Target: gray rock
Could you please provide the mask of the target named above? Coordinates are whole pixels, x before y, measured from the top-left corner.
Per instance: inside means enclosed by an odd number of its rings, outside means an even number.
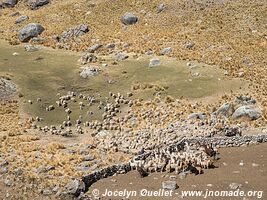
[[[133,14],[129,12],[127,12],[122,16],[121,21],[122,23],[126,25],[131,25],[135,24],[138,20],[138,18]]]
[[[205,119],[206,117],[205,113],[191,113],[188,117],[188,119]]]
[[[28,18],[29,20],[29,17],[25,15],[23,15],[21,16],[15,20],[15,24],[17,24],[27,20]]]
[[[62,37],[63,39],[67,39],[75,37],[78,37],[87,33],[88,31],[89,33],[89,28],[88,26],[84,24],[79,24],[81,25],[78,25],[67,30],[68,31],[63,32]]]
[[[28,52],[34,52],[39,50],[40,49],[32,45],[24,45],[24,49]]]
[[[162,188],[165,189],[169,190],[173,190],[177,189],[178,186],[177,185],[176,181],[166,181],[162,182]]]
[[[106,45],[106,48],[111,49],[115,48],[115,44],[114,43],[110,43]]]
[[[213,113],[216,115],[217,115],[221,114],[228,117],[232,115],[232,105],[229,103],[224,103],[218,110]]]
[[[157,13],[160,13],[164,11],[166,7],[165,4],[162,3],[158,5],[157,9]]]
[[[5,185],[9,187],[12,186],[13,182],[9,179],[5,179],[4,182]]]
[[[244,105],[249,105],[256,104],[256,100],[249,96],[240,95],[242,96],[237,96],[235,100],[235,104],[236,103]]]
[[[2,158],[0,158],[0,167],[2,167],[5,166],[9,164],[8,161]],[[0,85],[1,86],[1,84]],[[1,83],[1,82],[0,82]]]
[[[21,42],[26,42],[30,40],[31,38],[36,37],[42,33],[45,29],[39,24],[33,23],[31,23],[27,25],[22,28],[19,32],[19,33],[18,37]]]
[[[99,72],[100,71],[96,68],[94,67],[90,67],[86,66],[88,67],[84,67],[82,71],[81,73],[80,71],[80,76],[83,78],[87,78],[98,74]]]
[[[233,190],[240,189],[242,186],[242,184],[236,183],[231,183],[229,186],[229,188]]]
[[[172,49],[171,47],[165,47],[167,48],[163,48],[160,52],[161,55],[166,55],[170,53],[171,53]]]
[[[187,41],[184,46],[186,47],[184,48],[191,49],[194,47],[194,43],[193,43],[189,41]]]
[[[242,106],[236,109],[232,116],[235,120],[236,119],[243,117],[249,118],[250,120],[254,120],[258,119],[261,115],[261,114],[255,107],[248,105],[244,106]]]
[[[4,0],[2,3],[2,7],[10,8],[15,6],[16,5],[18,1],[16,0]]]
[[[178,175],[180,179],[185,179],[187,175],[186,173],[181,173]]]
[[[23,172],[24,171],[20,168],[16,168],[18,169],[15,169],[13,173],[14,173],[15,176],[20,176]]]
[[[48,189],[44,189],[46,190],[43,190],[42,194],[47,196],[52,194],[52,191]]]
[[[28,0],[28,7],[29,5],[30,9],[35,10],[33,9],[38,9],[38,8],[43,6],[51,2],[49,1],[51,0]]]
[[[66,185],[66,191],[69,195],[70,194],[77,196],[82,192],[85,190],[85,185],[83,181],[79,180],[74,180],[72,181]]]
[[[127,59],[129,56],[126,54],[122,52],[119,52],[115,54],[115,59],[119,61],[121,61]]]
[[[83,161],[93,161],[94,159],[92,156],[88,155],[87,155],[83,157]]]
[[[17,12],[13,12],[8,15],[10,17],[19,16],[20,14],[20,13],[16,11]]]
[[[92,46],[87,49],[87,50],[89,53],[93,53],[98,50],[98,49],[102,47],[102,45],[100,44],[96,44]]]
[[[160,60],[157,58],[153,58],[150,60],[149,67],[152,67],[160,65]]]
[[[84,65],[88,63],[95,62],[97,61],[97,57],[95,55],[86,53],[84,54],[83,54],[79,60],[80,63]]]

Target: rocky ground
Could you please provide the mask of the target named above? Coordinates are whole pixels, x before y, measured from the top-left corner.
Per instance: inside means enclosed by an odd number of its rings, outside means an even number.
[[[240,91],[235,90],[224,94],[212,101],[202,98],[201,101],[183,98],[178,99],[161,94],[168,90],[164,86],[145,83],[133,84],[131,91],[110,92],[108,96],[96,97],[86,93],[74,91],[58,94],[55,101],[48,105],[40,99],[23,101],[23,94],[19,93],[20,85],[16,86],[8,76],[0,76],[0,175],[1,179],[0,190],[3,199],[25,199],[34,198],[51,199],[66,199],[65,193],[75,194],[88,191],[76,180],[97,170],[116,164],[124,164],[137,155],[161,149],[180,141],[183,137],[229,137],[243,135],[266,134],[267,107],[266,50],[266,14],[267,4],[264,0],[250,1],[245,0],[199,1],[121,1],[117,0],[112,2],[103,0],[95,1],[74,0],[62,1],[17,1],[1,0],[0,5],[0,38],[7,40],[13,45],[26,42],[31,44],[25,46],[25,50],[30,53],[38,50],[37,44],[61,49],[86,52],[79,61],[84,67],[79,73],[84,80],[101,73],[98,68],[93,67],[91,63],[107,67],[101,60],[101,56],[112,55],[112,65],[116,65],[123,60],[140,58],[144,54],[152,56],[148,67],[157,67],[161,61],[160,56],[168,56],[180,60],[187,60],[187,65],[190,69],[196,67],[191,60],[221,67],[224,71],[224,75],[230,78],[236,77],[249,85]],[[43,123],[41,116],[32,116],[25,111],[25,103],[29,105],[39,103],[46,112],[56,113],[59,109],[64,111],[65,120],[56,125]],[[73,118],[71,107],[72,103],[81,110],[87,110],[92,105],[102,112],[98,120],[87,120],[82,117]],[[222,163],[236,162],[245,156],[238,150],[228,150],[236,153],[233,161],[226,157],[227,150],[222,150],[222,161],[219,160],[219,175],[223,176],[225,167]],[[141,90],[154,90],[154,97],[150,100],[139,98],[137,92]],[[254,156],[256,151],[262,152],[266,145],[248,148],[248,160]],[[223,147],[245,146],[251,143],[226,142]],[[217,169],[210,171],[205,169],[203,177],[208,179]],[[161,178],[151,174],[146,180]],[[121,178],[134,177],[134,173],[130,173]],[[192,78],[200,75],[192,72]],[[259,181],[258,185],[261,189],[263,181]],[[108,84],[112,84],[112,80],[107,79]],[[15,51],[13,56],[20,56]],[[91,110],[87,115],[94,115]],[[254,162],[261,162],[261,157]],[[122,180],[122,187],[127,184]],[[93,187],[100,187],[97,182]],[[248,182],[254,178],[248,177]],[[14,195],[11,190],[16,190]],[[107,185],[103,183],[101,188]]]

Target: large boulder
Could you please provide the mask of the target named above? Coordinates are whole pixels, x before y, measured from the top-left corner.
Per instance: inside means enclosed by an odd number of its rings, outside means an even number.
[[[15,0],[4,0],[2,3],[2,7],[5,7],[9,8],[14,7],[17,3],[19,1]]]
[[[19,33],[18,37],[21,42],[26,42],[30,40],[31,38],[36,37],[39,35],[45,30],[44,27],[39,24],[35,23],[31,23],[27,25],[22,28],[19,32]]]
[[[29,0],[28,3],[28,7],[29,5],[30,9],[35,10],[33,9],[38,9],[38,8],[43,6],[51,2],[49,1],[51,0]]]
[[[135,24],[138,20],[138,19],[134,14],[127,12],[122,16],[121,20],[123,24],[127,25],[131,25]]]
[[[260,111],[253,106],[249,105],[244,105],[246,106],[242,106],[236,109],[232,116],[235,120],[236,119],[243,117],[247,118],[251,120],[255,120],[259,118],[261,115]]]

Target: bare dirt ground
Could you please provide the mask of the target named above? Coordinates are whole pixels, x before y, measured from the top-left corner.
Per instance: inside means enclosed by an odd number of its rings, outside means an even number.
[[[103,179],[90,187],[90,193],[95,189],[100,190],[100,194],[105,194],[105,190],[113,191],[118,190],[124,190],[141,192],[143,188],[152,191],[159,191],[162,187],[162,181],[168,180],[171,175],[177,176],[177,183],[179,188],[174,191],[172,197],[131,197],[128,199],[155,199],[159,200],[168,199],[181,199],[182,191],[202,191],[206,192],[206,190],[212,191],[230,191],[229,185],[232,183],[237,183],[243,185],[239,188],[245,192],[252,191],[263,191],[263,195],[260,199],[267,199],[267,189],[266,191],[267,171],[266,169],[267,161],[266,153],[267,149],[267,144],[261,144],[256,146],[235,148],[220,149],[220,159],[215,164],[218,168],[206,170],[205,169],[204,174],[195,176],[196,175],[189,175],[184,179],[180,179],[179,176],[173,173],[169,174],[163,173],[153,173],[148,177],[140,178],[138,172],[131,172],[125,175],[120,175]],[[248,200],[257,199],[261,196],[259,192],[259,196],[251,197],[209,197],[205,199],[214,200],[236,200],[244,199]],[[204,197],[185,197],[182,199],[204,199]],[[124,199],[112,196],[108,198],[102,198],[105,199]],[[239,165],[243,159],[244,166]]]

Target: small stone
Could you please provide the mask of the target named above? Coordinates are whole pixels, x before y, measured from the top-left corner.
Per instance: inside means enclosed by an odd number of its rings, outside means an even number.
[[[66,185],[66,191],[68,194],[77,195],[78,195],[85,190],[85,185],[83,181],[79,180],[74,180],[70,182]]]
[[[171,47],[165,47],[167,48],[163,48],[160,52],[161,55],[166,55],[170,53],[171,53],[172,49]]]
[[[129,56],[127,54],[120,52],[119,52],[115,54],[115,58],[117,61],[121,61],[127,59]]]
[[[157,9],[157,13],[160,13],[164,11],[166,7],[165,4],[162,3],[158,5]]]
[[[160,60],[157,58],[153,58],[150,60],[149,67],[152,67],[160,65]]]
[[[207,187],[212,187],[214,185],[211,184],[207,184]]]
[[[129,12],[127,12],[122,16],[121,21],[124,25],[131,25],[135,24],[138,20],[138,18],[133,14]]]
[[[89,53],[93,53],[102,47],[102,45],[100,44],[96,44],[92,46],[87,49],[87,50]]]
[[[252,163],[253,168],[254,167],[258,167],[259,165],[260,164]]]
[[[174,190],[178,188],[176,181],[166,181],[162,182],[162,188],[165,189],[170,190]]]
[[[187,175],[186,173],[180,173],[179,176],[180,179],[185,179]]]
[[[27,20],[28,18],[29,20],[29,17],[25,15],[23,15],[21,16],[15,20],[15,24],[17,24]]]
[[[233,190],[240,189],[242,186],[242,184],[236,183],[231,183],[229,186],[229,188]]]
[[[4,182],[5,185],[9,187],[12,185],[12,181],[9,179],[5,179]]]

